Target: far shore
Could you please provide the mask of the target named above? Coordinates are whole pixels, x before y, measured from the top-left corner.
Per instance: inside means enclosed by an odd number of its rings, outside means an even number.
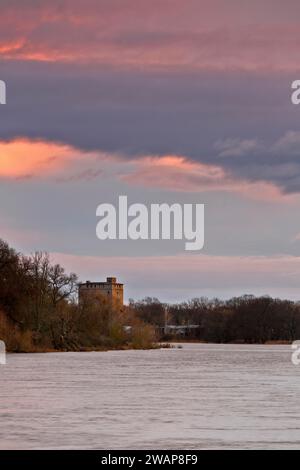
[[[243,345],[277,345],[275,344],[282,345],[289,345],[293,343],[290,341],[268,341],[264,343],[262,343],[256,342],[256,343],[240,341],[224,342],[210,342],[201,340],[191,339],[190,340],[186,339],[178,338],[180,339],[172,339],[167,342],[171,344],[176,343],[191,343],[212,344],[229,344],[234,345],[232,344]]]

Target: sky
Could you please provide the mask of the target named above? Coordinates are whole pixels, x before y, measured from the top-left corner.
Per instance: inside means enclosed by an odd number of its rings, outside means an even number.
[[[229,298],[234,295],[253,294],[300,299],[300,108],[291,103],[291,82],[300,78],[299,48],[300,34],[300,3],[296,0],[151,0],[52,0],[0,0],[0,79],[5,80],[7,88],[7,104],[0,107],[0,236],[22,252],[47,251],[53,260],[78,273],[80,280],[102,280],[109,276],[117,276],[125,285],[125,299],[155,296],[164,301],[181,301],[198,296]],[[186,252],[182,241],[101,241],[96,238],[96,208],[101,203],[117,203],[118,195],[127,195],[130,203],[205,203],[205,243],[202,252]]]

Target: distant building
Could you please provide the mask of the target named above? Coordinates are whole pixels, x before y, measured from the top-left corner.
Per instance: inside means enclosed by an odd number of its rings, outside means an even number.
[[[92,282],[88,281],[79,284],[79,303],[84,299],[94,299],[96,300],[100,298],[100,296],[109,301],[113,307],[118,308],[123,307],[124,287],[123,283],[118,283],[116,277],[107,277],[106,282]]]

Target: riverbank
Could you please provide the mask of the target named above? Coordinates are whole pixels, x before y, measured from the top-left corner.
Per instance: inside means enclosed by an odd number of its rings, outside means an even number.
[[[85,347],[78,349],[65,349],[43,348],[39,348],[37,347],[33,349],[23,350],[7,350],[7,353],[12,354],[21,354],[50,353],[81,352],[85,353],[96,352],[122,351],[139,350],[146,350],[169,349],[181,349],[184,343],[194,345],[200,344],[207,345],[237,345],[245,346],[249,345],[258,346],[268,346],[285,345],[289,346],[293,342],[283,341],[269,341],[263,344],[259,343],[232,342],[230,343],[218,343],[195,340],[179,339],[175,339],[170,341],[154,343],[144,347],[137,347],[131,344],[129,344],[113,347]]]
[[[37,347],[25,349],[21,349],[13,350],[7,349],[6,353],[13,354],[24,354],[47,353],[57,353],[74,352],[78,353],[83,352],[100,352],[117,351],[140,350],[146,350],[166,348],[171,346],[161,345],[157,343],[153,343],[143,347],[138,347],[134,345],[130,344],[123,345],[112,347],[106,347],[102,346],[96,347],[84,347],[76,349],[61,349]]]

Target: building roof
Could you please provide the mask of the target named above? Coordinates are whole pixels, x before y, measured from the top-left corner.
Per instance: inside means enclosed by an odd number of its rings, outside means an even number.
[[[78,283],[78,286],[85,286],[90,284],[99,286],[116,285],[122,285],[123,287],[123,283],[117,282],[113,283],[106,281],[99,282],[97,281],[85,281],[87,282]]]

